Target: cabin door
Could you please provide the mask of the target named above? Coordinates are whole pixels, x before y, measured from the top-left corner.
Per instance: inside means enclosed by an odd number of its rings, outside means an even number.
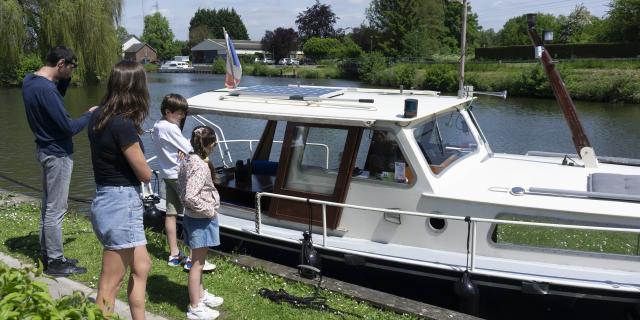
[[[361,128],[315,125],[299,123],[287,123],[274,190],[275,193],[294,196],[342,203],[345,200],[355,161],[358,145],[362,132]],[[322,226],[322,207],[318,205],[310,206],[309,203],[273,198],[269,210],[270,214],[276,218],[303,223],[309,223],[310,211],[312,224]],[[340,220],[341,208],[327,206],[327,227],[332,229],[336,228]]]

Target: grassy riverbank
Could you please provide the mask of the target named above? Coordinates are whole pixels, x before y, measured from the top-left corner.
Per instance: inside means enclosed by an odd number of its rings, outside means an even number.
[[[640,103],[640,60],[605,61],[601,60],[573,60],[558,62],[557,67],[572,97],[577,100],[608,102]],[[553,94],[542,66],[538,62],[522,63],[483,63],[470,61],[466,66],[465,83],[474,86],[475,91],[498,91],[507,90],[510,96],[553,98]],[[451,63],[417,64],[400,63],[389,67],[382,61],[371,59],[359,65],[359,78],[370,84],[393,87],[399,87],[435,90],[446,92],[456,92],[458,84],[458,65]]]
[[[214,293],[225,298],[225,302],[220,309],[222,314],[221,319],[343,319],[339,315],[324,311],[296,308],[286,303],[276,304],[260,296],[257,291],[262,287],[274,290],[282,288],[295,295],[308,296],[313,295],[314,287],[286,280],[260,270],[252,270],[235,265],[227,258],[212,255],[208,260],[217,265],[216,272],[205,275],[205,286]],[[162,235],[152,232],[147,232],[148,247],[153,263],[147,286],[147,309],[152,312],[173,319],[184,319],[188,298],[186,285],[188,273],[181,270],[167,266],[165,261],[166,255],[165,239]],[[6,227],[0,229],[0,250],[25,261],[32,262],[39,252],[38,227],[39,207],[33,204],[0,205],[0,220],[5,221]],[[65,248],[65,255],[79,259],[88,270],[86,274],[72,277],[72,279],[83,282],[92,288],[96,288],[101,262],[101,247],[92,231],[90,222],[79,213],[70,212],[64,222]],[[348,298],[342,295],[322,290],[321,295],[327,298],[327,304],[336,309],[368,319],[414,319],[414,317],[384,311]],[[125,282],[119,294],[119,298],[126,301]],[[356,317],[346,316],[347,320]]]

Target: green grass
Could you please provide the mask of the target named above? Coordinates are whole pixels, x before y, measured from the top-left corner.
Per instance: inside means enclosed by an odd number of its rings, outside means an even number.
[[[249,269],[233,264],[229,258],[211,255],[208,260],[217,265],[216,271],[205,276],[205,287],[214,293],[223,297],[226,301],[220,308],[222,315],[220,319],[342,319],[341,316],[327,312],[307,309],[302,310],[285,303],[277,304],[259,296],[258,291],[262,287],[274,290],[282,288],[295,295],[309,296],[313,294],[313,287],[276,276],[260,270]],[[148,231],[147,236],[149,250],[153,263],[147,286],[147,310],[171,319],[184,319],[188,300],[187,285],[187,273],[180,268],[173,268],[166,265],[166,256],[165,237],[160,234]],[[32,204],[0,205],[0,220],[5,222],[5,227],[0,229],[0,250],[25,261],[32,262],[39,252],[38,229],[39,206]],[[79,259],[82,265],[88,269],[87,274],[70,277],[71,279],[83,282],[92,288],[96,288],[101,264],[101,247],[92,231],[90,222],[79,213],[69,212],[64,221],[65,255]],[[320,294],[327,298],[327,304],[333,308],[357,315],[365,319],[415,319],[415,317],[388,312],[354,300],[343,295],[323,290]],[[125,282],[118,297],[126,302]],[[355,319],[355,316],[346,316],[346,319]]]
[[[591,252],[619,254],[635,256],[640,255],[640,235],[629,233],[602,231],[578,230],[561,228],[535,227],[503,224],[496,227],[495,238],[497,243],[504,243],[540,247]],[[553,219],[539,218],[533,219],[506,215],[499,218],[504,220],[548,223],[571,224],[567,222],[559,221]]]

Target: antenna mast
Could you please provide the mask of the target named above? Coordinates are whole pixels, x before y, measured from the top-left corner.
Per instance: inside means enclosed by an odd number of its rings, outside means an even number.
[[[466,53],[466,39],[467,17],[467,0],[462,0],[463,9],[462,12],[462,21],[460,49],[461,51],[460,55],[459,72],[459,83],[458,98],[462,98],[465,96],[464,89],[464,76]]]

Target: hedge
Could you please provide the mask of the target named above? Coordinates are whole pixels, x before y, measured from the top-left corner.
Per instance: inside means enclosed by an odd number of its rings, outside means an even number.
[[[635,42],[633,43],[590,43],[568,44],[549,44],[544,46],[553,58],[560,59],[591,58],[640,58],[640,43]],[[534,47],[530,45],[481,48],[475,48],[475,58],[479,60],[530,60],[534,59]]]

